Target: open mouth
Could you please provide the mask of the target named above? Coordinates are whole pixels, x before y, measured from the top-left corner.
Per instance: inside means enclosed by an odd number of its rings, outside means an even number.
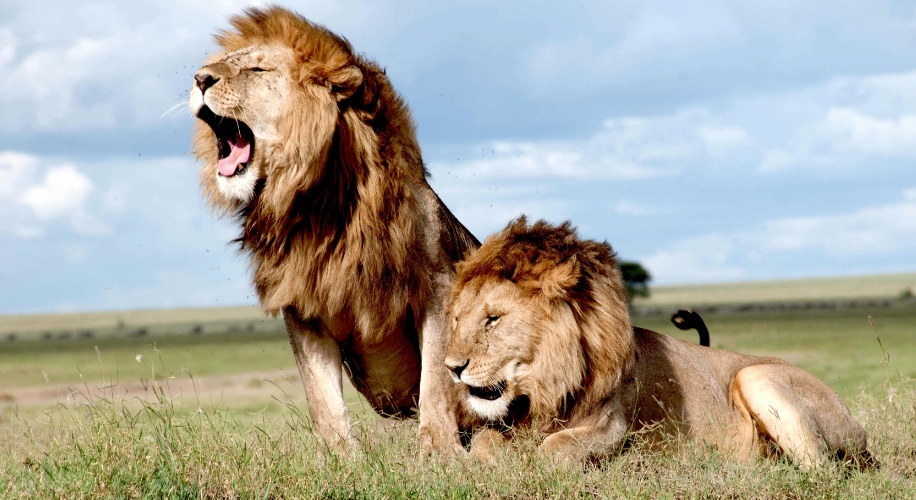
[[[503,394],[507,385],[506,381],[502,381],[493,385],[485,387],[468,386],[470,395],[481,399],[492,401],[500,398]]]
[[[244,172],[252,159],[254,150],[254,137],[252,131],[244,122],[229,118],[216,115],[208,106],[204,105],[200,109],[197,116],[211,127],[216,136],[218,152],[218,172],[221,176],[230,177]]]

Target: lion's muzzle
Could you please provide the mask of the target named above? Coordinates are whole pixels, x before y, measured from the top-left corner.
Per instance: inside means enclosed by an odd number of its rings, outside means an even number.
[[[468,358],[463,361],[457,361],[452,358],[446,358],[445,363],[448,368],[449,368],[451,377],[455,383],[461,383],[461,374],[468,365],[469,365],[470,361]]]
[[[226,177],[231,177],[237,174],[244,172],[253,156],[254,148],[254,135],[250,128],[243,121],[217,115],[205,103],[197,112],[198,118],[208,124],[214,132],[217,143],[218,157],[217,166],[219,175]]]
[[[214,85],[219,79],[208,73],[202,71],[195,74],[194,78],[197,86],[203,94],[206,90]]]
[[[475,397],[489,401],[493,401],[502,397],[507,385],[507,381],[501,381],[497,383],[486,387],[469,386],[469,392],[472,397]]]

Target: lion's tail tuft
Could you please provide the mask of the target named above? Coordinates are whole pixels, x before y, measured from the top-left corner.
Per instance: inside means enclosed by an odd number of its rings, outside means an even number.
[[[700,345],[710,347],[710,341],[709,332],[702,318],[698,313],[688,310],[680,310],[671,317],[671,322],[679,329],[683,330],[696,329],[699,335]]]

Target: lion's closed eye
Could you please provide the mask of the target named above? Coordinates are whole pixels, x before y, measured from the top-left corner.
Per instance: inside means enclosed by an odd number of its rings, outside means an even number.
[[[485,323],[485,330],[489,330],[496,326],[496,325],[499,321],[501,317],[500,315],[489,315]]]

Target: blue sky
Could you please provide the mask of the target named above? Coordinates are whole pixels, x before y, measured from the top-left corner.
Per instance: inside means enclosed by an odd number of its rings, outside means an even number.
[[[911,2],[848,1],[770,2],[455,1],[437,2],[348,0],[287,3],[293,9],[347,37],[355,47],[381,63],[414,111],[433,186],[463,222],[481,238],[522,212],[556,221],[572,219],[587,237],[608,240],[622,257],[642,261],[661,284],[916,271],[916,6]],[[185,103],[193,72],[213,46],[210,36],[247,3],[169,0],[150,2],[32,0],[0,3],[0,313],[253,304],[246,263],[227,242],[236,234],[231,222],[214,219],[199,198],[194,161],[188,154],[192,121]]]

